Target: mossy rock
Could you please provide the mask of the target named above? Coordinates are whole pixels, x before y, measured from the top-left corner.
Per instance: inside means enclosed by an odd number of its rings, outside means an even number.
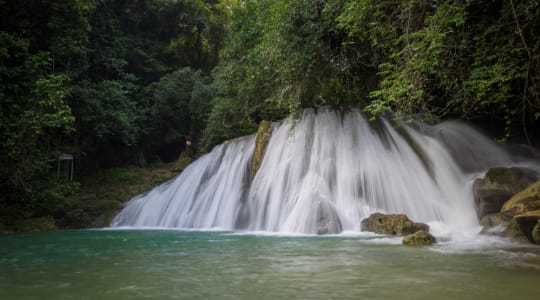
[[[422,230],[421,230],[409,235],[408,235],[403,238],[402,243],[403,245],[412,246],[427,246],[432,245],[437,242],[435,237],[429,233]]]
[[[390,214],[374,213],[367,218],[361,221],[361,230],[373,232],[381,234],[392,235],[405,235],[414,233],[421,230],[429,233],[429,227],[427,224],[414,222],[409,219],[405,214]]]
[[[514,219],[516,221],[524,235],[528,238],[529,241],[533,243],[540,244],[540,209],[535,211],[530,211],[526,213],[515,216]]]
[[[256,142],[251,165],[251,179],[253,179],[261,165],[264,157],[265,151],[271,136],[271,122],[267,121],[262,121],[259,125],[256,138]]]
[[[540,210],[540,181],[537,181],[520,192],[511,197],[507,202],[505,202],[501,210],[502,214],[513,217],[514,216],[526,213],[530,211]]]
[[[504,203],[510,199],[515,194],[521,191],[534,182],[540,177],[535,171],[525,168],[504,168],[501,167],[489,169],[484,178],[475,180],[473,187],[473,191],[476,210],[479,219],[488,214],[499,213]]]

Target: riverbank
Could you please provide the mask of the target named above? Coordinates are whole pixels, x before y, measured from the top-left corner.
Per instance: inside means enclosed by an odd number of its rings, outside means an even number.
[[[22,209],[13,208],[3,211],[1,215],[7,216],[0,221],[0,233],[35,232],[43,232],[67,229],[99,228],[107,226],[116,213],[121,209],[124,203],[133,197],[151,189],[156,186],[173,178],[183,171],[193,159],[184,153],[176,161],[169,163],[153,163],[146,167],[132,166],[119,167],[101,171],[90,175],[81,177],[78,181],[64,185],[68,186],[72,192],[62,195],[65,200],[63,205],[58,205],[57,209],[43,214],[29,215]],[[48,193],[54,194],[53,190]]]

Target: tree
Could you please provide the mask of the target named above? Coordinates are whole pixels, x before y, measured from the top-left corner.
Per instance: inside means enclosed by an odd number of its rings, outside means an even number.
[[[190,139],[196,144],[208,117],[211,101],[216,92],[208,77],[203,76],[201,71],[195,71],[186,67],[166,75],[157,82],[151,84],[144,90],[145,98],[143,124],[144,132],[142,144],[146,145],[147,154],[159,153],[162,159],[167,160],[175,159],[183,147],[186,140]],[[175,149],[170,149],[171,145]]]

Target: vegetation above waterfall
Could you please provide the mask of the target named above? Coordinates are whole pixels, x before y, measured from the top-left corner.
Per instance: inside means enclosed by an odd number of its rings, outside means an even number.
[[[527,136],[532,134],[540,116],[540,5],[538,1],[516,1],[512,0],[432,1],[417,0],[403,1],[338,0],[332,1],[288,0],[248,0],[233,10],[227,39],[215,75],[227,106],[213,106],[212,114],[233,114],[226,120],[229,125],[243,127],[246,119],[254,122],[275,117],[281,118],[287,112],[293,113],[302,108],[325,105],[336,106],[361,106],[374,115],[395,111],[401,117],[431,120],[448,117],[495,119],[508,134]],[[210,120],[209,128],[218,127],[221,121]]]
[[[86,200],[82,194],[103,171],[116,167],[174,161],[190,142],[189,155],[200,153],[227,139],[256,132],[260,120],[279,120],[309,106],[361,107],[374,116],[395,111],[397,117],[433,120],[450,117],[481,120],[498,129],[498,137],[515,137],[535,144],[540,115],[540,2],[519,0],[394,1],[356,0],[99,0],[0,1],[0,157],[2,164],[0,175],[0,218],[3,222],[31,218],[44,218],[47,224],[75,213]],[[58,158],[62,152],[75,156],[74,182],[57,180]]]

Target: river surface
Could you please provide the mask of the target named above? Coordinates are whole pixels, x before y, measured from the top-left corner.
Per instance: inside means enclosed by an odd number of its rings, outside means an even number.
[[[539,255],[534,245],[526,247],[495,239],[483,238],[463,243],[441,243],[433,247],[405,247],[400,245],[400,240],[374,236],[353,234],[324,237],[316,236],[279,236],[222,232],[194,232],[158,230],[91,230],[35,234],[25,234],[0,236],[0,299],[258,299],[476,299],[539,299],[540,285]]]

